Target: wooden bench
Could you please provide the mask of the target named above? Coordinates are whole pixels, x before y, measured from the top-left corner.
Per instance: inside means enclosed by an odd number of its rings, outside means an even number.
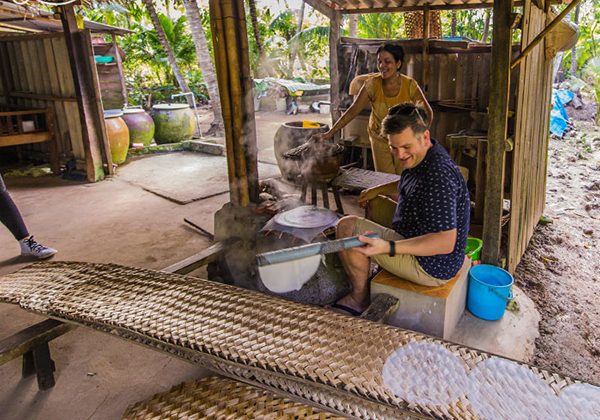
[[[58,147],[56,138],[54,132],[54,114],[52,108],[38,109],[25,108],[14,105],[0,104],[0,147],[16,146],[20,145],[37,143],[48,142],[49,160],[52,170],[55,174],[59,173],[60,167]]]
[[[376,299],[380,294],[388,294],[398,299],[397,309],[389,317],[387,323],[391,325],[424,333],[446,339],[450,337],[464,311],[466,303],[468,273],[471,265],[471,260],[466,257],[461,269],[457,275],[442,286],[432,287],[422,286],[396,276],[384,270],[380,271],[371,281],[371,296]]]
[[[212,376],[198,380],[186,382],[177,386],[166,392],[154,395],[150,399],[136,403],[128,407],[122,419],[154,419],[201,418],[224,419],[253,419],[257,418],[280,419],[341,419],[346,417],[339,416],[324,410],[312,407],[275,394],[269,391],[222,377]]]
[[[7,338],[0,341],[0,365],[8,362],[18,357],[23,356],[22,367],[22,377],[25,378],[35,373],[37,376],[38,386],[40,390],[45,390],[53,387],[55,383],[54,376],[55,364],[51,358],[48,342],[77,327],[75,326],[50,319],[48,319],[27,328]]]

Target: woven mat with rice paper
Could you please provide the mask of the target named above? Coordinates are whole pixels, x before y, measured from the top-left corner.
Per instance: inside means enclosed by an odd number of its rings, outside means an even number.
[[[26,310],[112,334],[185,359],[237,380],[269,389],[280,395],[343,415],[362,418],[397,418],[407,414],[418,417],[457,418],[592,418],[600,416],[600,387],[581,383],[560,375],[420,334],[335,313],[328,310],[209,281],[149,270],[108,264],[61,262],[33,264],[0,279],[0,301],[19,305]]]

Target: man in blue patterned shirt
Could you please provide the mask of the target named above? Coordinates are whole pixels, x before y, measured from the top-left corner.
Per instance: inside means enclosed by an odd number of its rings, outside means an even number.
[[[360,235],[359,239],[365,243],[364,247],[354,248],[340,253],[343,265],[350,278],[353,287],[352,292],[341,299],[333,306],[357,315],[366,309],[370,302],[368,277],[371,258],[384,269],[404,279],[426,286],[438,286],[454,277],[463,265],[470,215],[470,201],[466,184],[457,166],[442,146],[430,137],[430,133],[425,123],[426,115],[424,110],[410,103],[404,103],[392,107],[382,124],[382,134],[387,135],[390,149],[395,158],[401,163],[403,170],[397,189],[397,206],[392,224],[393,229],[386,228],[363,218],[352,216],[342,217],[337,226],[337,237],[341,238],[368,232],[378,232],[381,238],[373,239]]]

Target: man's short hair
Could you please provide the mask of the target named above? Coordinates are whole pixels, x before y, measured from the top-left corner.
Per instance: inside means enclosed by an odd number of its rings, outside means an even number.
[[[400,133],[409,127],[411,127],[416,136],[424,133],[428,128],[425,120],[427,117],[425,110],[412,103],[406,102],[405,103],[401,103],[390,108],[387,116],[383,119],[382,124],[381,134],[385,136]]]

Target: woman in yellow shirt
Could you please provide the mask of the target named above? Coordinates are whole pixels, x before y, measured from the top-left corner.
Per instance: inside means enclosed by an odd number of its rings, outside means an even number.
[[[389,150],[387,139],[380,134],[382,121],[388,113],[389,108],[403,102],[411,102],[425,109],[428,119],[427,123],[430,127],[433,117],[433,112],[422,91],[415,80],[400,73],[404,57],[404,52],[401,46],[385,43],[377,50],[377,64],[379,72],[367,78],[353,103],[327,133],[314,136],[321,140],[329,140],[339,131],[353,119],[370,103],[371,111],[368,127],[368,132],[371,144],[375,169],[376,171],[397,174],[401,173],[401,167]]]

